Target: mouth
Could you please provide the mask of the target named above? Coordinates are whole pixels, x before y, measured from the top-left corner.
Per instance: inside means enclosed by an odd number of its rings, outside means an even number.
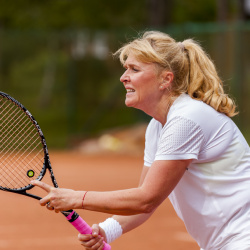
[[[135,90],[133,89],[128,88],[130,89],[126,89],[127,93],[135,92]]]

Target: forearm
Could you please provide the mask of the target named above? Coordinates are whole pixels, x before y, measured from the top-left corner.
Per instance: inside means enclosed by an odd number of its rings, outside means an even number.
[[[137,214],[150,213],[156,209],[160,205],[163,200],[165,200],[172,191],[184,173],[190,161],[171,161],[155,161],[145,177],[142,185],[137,188],[116,191],[102,192],[91,191],[87,193],[83,191],[77,191],[66,189],[54,188],[45,183],[38,181],[32,181],[32,184],[40,187],[49,193],[46,196],[40,200],[40,204],[44,206],[49,202],[56,212],[82,208],[88,210],[119,215],[133,215]]]
[[[102,212],[111,214],[122,215],[132,215],[144,213],[150,213],[157,207],[159,202],[154,197],[149,195],[143,188],[139,187],[139,188],[107,192],[96,192],[92,191],[88,192],[84,200],[83,204],[83,208],[87,210]],[[81,205],[79,202],[79,206]]]
[[[145,214],[141,214],[126,216],[118,215],[114,215],[113,218],[118,221],[122,228],[124,234],[138,227],[150,218],[154,211],[153,212]]]
[[[132,215],[146,213],[150,213],[156,209],[160,205],[163,200],[165,200],[172,191],[185,172],[186,168],[189,164],[191,160],[176,161],[172,160],[173,161],[156,161],[148,171],[142,184],[137,188],[116,191],[106,192],[88,192],[83,203],[83,208],[88,210],[102,212],[111,214],[122,215]]]
[[[119,216],[115,215],[112,217],[107,219],[99,224],[100,231],[99,232],[104,238],[107,243],[111,243],[112,242],[123,234],[130,231],[135,228],[139,226],[149,218],[153,212],[149,214],[144,214],[125,216]]]

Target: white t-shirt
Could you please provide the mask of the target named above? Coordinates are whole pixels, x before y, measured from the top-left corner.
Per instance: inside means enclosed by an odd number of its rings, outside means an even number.
[[[155,160],[167,160],[194,159],[180,181],[170,195],[169,198],[175,209],[178,215],[184,222],[189,233],[197,242],[201,248],[208,250],[220,250],[249,249],[244,247],[249,246],[250,250],[250,150],[246,141],[237,127],[231,119],[225,115],[216,111],[208,105],[200,101],[195,100],[185,94],[183,94],[175,100],[169,111],[166,124],[162,127],[161,123],[152,118],[149,124],[146,133],[146,138],[144,158],[144,165],[150,167]]]

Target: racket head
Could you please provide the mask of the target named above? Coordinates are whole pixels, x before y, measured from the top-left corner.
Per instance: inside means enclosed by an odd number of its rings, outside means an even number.
[[[42,180],[46,172],[46,170],[51,168],[46,142],[43,134],[37,122],[31,114],[22,104],[6,93],[0,92],[0,189],[18,193],[23,193],[33,187],[30,183],[31,180]]]

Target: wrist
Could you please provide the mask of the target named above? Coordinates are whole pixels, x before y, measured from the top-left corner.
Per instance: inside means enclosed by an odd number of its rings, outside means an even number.
[[[85,192],[82,199],[82,209],[84,209],[84,201],[86,196],[88,192],[89,191],[85,191]]]
[[[105,232],[103,228],[101,227],[100,226],[101,225],[97,225],[99,226],[99,231],[101,236],[103,237],[105,242],[107,243],[107,237]]]
[[[87,191],[76,191],[77,194],[75,204],[74,209],[84,209],[84,202],[86,202],[86,199],[85,201]]]
[[[121,236],[123,231],[121,225],[120,226],[119,222],[112,218],[109,218],[104,221],[105,222],[99,223],[99,225],[103,230],[105,234],[106,238],[106,241],[108,244],[112,242],[116,239]]]

